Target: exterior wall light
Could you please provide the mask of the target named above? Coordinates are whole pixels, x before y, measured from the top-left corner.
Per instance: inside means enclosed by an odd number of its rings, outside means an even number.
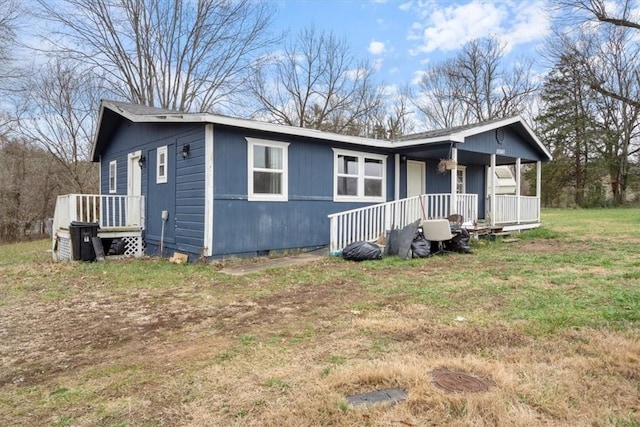
[[[145,165],[146,161],[146,157],[143,155],[141,155],[138,160],[138,164],[142,169]]]
[[[189,144],[184,144],[186,145],[183,145],[181,153],[183,159],[186,159],[189,155],[190,151],[190,147]]]

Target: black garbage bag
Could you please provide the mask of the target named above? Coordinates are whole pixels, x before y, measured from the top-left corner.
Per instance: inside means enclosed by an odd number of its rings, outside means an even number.
[[[359,241],[350,244],[343,248],[342,253],[342,257],[347,260],[356,261],[373,260],[382,259],[382,251],[380,247],[376,244],[365,241]]]
[[[420,236],[413,240],[411,247],[414,259],[417,257],[422,258],[429,257],[431,254],[431,246],[430,242],[425,239],[424,236]]]
[[[466,229],[462,228],[456,233],[452,239],[444,243],[444,248],[446,251],[470,254],[473,252],[469,246],[470,235]]]

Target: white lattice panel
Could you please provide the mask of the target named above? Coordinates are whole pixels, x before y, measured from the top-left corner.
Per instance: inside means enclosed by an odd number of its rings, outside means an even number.
[[[67,261],[72,259],[71,239],[67,237],[58,237],[57,256],[58,261]]]
[[[141,257],[144,253],[144,239],[140,236],[135,236],[133,237],[124,237],[121,239],[125,241],[125,251],[124,255],[127,256]]]

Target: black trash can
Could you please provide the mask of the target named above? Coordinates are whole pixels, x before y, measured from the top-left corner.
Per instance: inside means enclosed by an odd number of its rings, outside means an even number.
[[[90,261],[94,261],[97,257],[93,248],[92,237],[97,237],[99,225],[97,222],[79,222],[75,221],[70,223],[70,233],[72,248],[72,256],[73,260]]]

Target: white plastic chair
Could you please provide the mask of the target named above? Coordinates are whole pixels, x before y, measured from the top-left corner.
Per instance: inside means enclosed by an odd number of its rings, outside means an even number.
[[[450,240],[454,237],[451,231],[449,220],[445,219],[439,219],[437,220],[427,220],[423,221],[422,226],[423,232],[425,239],[431,242],[438,242],[438,251],[432,254],[437,254],[446,252],[444,249],[444,242]]]

